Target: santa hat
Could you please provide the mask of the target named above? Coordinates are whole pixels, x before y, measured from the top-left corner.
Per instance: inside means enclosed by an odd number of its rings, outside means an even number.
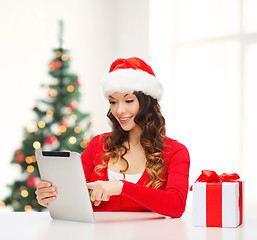
[[[162,96],[163,91],[163,87],[159,81],[156,77],[151,67],[142,60],[136,57],[130,57],[132,58],[125,59],[121,58],[114,61],[111,66],[109,71],[102,80],[102,86],[104,97],[108,99],[108,96],[116,92],[127,92],[131,93],[135,91],[142,91],[144,94],[149,95],[158,100],[160,100]]]

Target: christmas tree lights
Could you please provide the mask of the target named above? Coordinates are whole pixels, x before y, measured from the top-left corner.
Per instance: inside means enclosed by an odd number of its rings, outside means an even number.
[[[24,128],[24,135],[21,147],[14,152],[11,163],[16,165],[20,170],[22,174],[21,180],[16,180],[13,184],[8,186],[11,190],[11,194],[2,201],[0,201],[0,209],[10,205],[14,211],[41,211],[45,208],[37,203],[35,192],[36,186],[40,180],[35,155],[35,150],[66,151],[74,151],[81,154],[84,150],[89,142],[94,136],[91,132],[91,128],[92,124],[89,113],[83,113],[79,110],[80,90],[81,82],[77,75],[69,72],[70,60],[69,51],[62,47],[63,39],[62,41],[63,24],[60,20],[59,48],[53,50],[54,54],[54,58],[49,62],[49,74],[51,78],[50,84],[45,84],[41,86],[46,92],[46,99],[41,99],[37,101],[37,105],[33,109],[38,119],[34,121],[26,128]]]

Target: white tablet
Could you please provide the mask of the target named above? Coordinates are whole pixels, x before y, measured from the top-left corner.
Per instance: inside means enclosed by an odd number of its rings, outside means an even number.
[[[64,152],[42,151],[35,151],[36,158],[40,174],[42,180],[51,182],[53,186],[55,186],[57,190],[57,195],[56,199],[49,203],[48,206],[50,214],[53,219],[69,220],[76,221],[91,222],[95,222],[94,215],[90,199],[85,177],[82,164],[80,155],[75,152]]]

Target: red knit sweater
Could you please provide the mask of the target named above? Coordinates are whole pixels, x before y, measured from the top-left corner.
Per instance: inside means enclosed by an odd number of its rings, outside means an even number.
[[[150,187],[145,187],[145,182],[149,182],[149,178],[146,169],[142,176],[136,184],[123,180],[124,185],[120,195],[112,196],[110,197],[109,201],[102,201],[100,205],[96,207],[93,204],[93,211],[152,211],[166,216],[175,217],[180,217],[183,213],[185,209],[188,190],[188,181],[190,161],[188,150],[185,146],[174,140],[167,138],[164,142],[165,144],[163,150],[163,159],[165,163],[165,170],[163,175],[166,180],[159,189],[154,189]],[[97,175],[93,168],[103,162],[101,160],[104,153],[103,149],[104,139],[101,135],[96,135],[90,142],[81,156],[85,175],[87,182],[93,182],[98,180],[109,181],[108,176],[107,169],[102,170],[103,176]],[[106,158],[106,162],[108,163],[109,158]],[[103,135],[107,135],[111,133],[105,133]]]

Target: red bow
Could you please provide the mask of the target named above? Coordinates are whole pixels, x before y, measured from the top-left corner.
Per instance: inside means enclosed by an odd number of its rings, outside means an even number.
[[[230,174],[224,173],[220,175],[216,175],[218,174],[214,171],[208,170],[202,170],[202,173],[195,182],[195,183],[198,182],[216,183],[223,182],[232,182],[240,178],[238,174],[234,173]],[[190,191],[192,191],[192,185],[190,188]]]

